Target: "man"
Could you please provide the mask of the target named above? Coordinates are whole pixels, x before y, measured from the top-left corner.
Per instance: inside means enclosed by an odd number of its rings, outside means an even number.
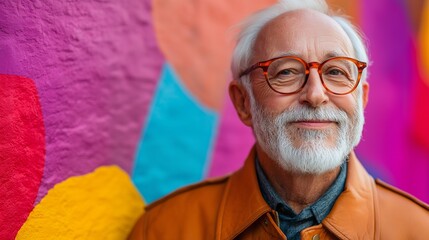
[[[232,68],[234,78],[229,87],[230,97],[242,122],[253,129],[257,141],[242,169],[226,177],[205,182],[182,189],[148,206],[134,229],[130,239],[429,239],[429,207],[410,196],[369,176],[355,156],[353,149],[359,142],[364,122],[363,110],[368,100],[369,85],[366,81],[367,54],[361,39],[352,26],[343,18],[331,15],[324,1],[289,0],[264,10],[253,16],[242,29],[233,57]]]

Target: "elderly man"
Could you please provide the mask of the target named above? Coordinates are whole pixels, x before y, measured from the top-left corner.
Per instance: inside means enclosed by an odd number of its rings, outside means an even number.
[[[264,10],[251,17],[243,27],[234,52],[232,66],[234,79],[230,84],[229,91],[231,99],[242,122],[252,128],[257,141],[242,169],[229,176],[197,184],[180,190],[148,206],[131,234],[130,239],[429,239],[429,207],[416,199],[368,175],[352,151],[360,139],[364,121],[363,111],[368,99],[369,86],[366,80],[367,55],[363,42],[351,24],[341,17],[332,15],[323,1],[286,0]]]

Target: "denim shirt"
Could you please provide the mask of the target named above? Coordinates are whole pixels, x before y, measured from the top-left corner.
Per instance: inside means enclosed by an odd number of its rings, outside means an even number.
[[[324,218],[328,215],[338,197],[344,189],[347,169],[347,163],[345,162],[341,165],[339,174],[333,184],[329,188],[316,202],[302,210],[299,214],[296,214],[276,192],[268,180],[264,172],[259,163],[259,161],[256,157],[256,170],[259,184],[262,195],[265,200],[270,207],[278,212],[280,223],[280,228],[287,237],[288,240],[296,240],[300,239],[300,231],[311,226],[320,224]]]

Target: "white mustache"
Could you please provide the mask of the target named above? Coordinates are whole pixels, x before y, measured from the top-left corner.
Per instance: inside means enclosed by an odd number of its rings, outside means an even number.
[[[340,124],[344,124],[347,123],[348,117],[346,112],[340,109],[330,106],[314,108],[304,105],[301,105],[287,109],[280,114],[276,117],[276,121],[278,121],[281,123],[288,123],[300,121],[309,121],[313,120],[322,121],[329,121],[336,122]]]

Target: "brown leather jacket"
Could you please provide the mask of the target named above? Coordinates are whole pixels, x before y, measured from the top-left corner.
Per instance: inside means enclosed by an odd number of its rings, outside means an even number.
[[[287,239],[278,226],[277,213],[271,209],[264,200],[260,192],[255,169],[254,160],[255,150],[252,150],[242,169],[226,177],[209,180],[181,189],[158,201],[146,207],[146,212],[139,220],[133,230],[129,239],[154,239],[161,240],[184,239],[189,240],[198,239]],[[322,224],[304,229],[301,233],[301,239],[403,239],[429,239],[429,207],[407,194],[369,176],[352,152],[349,159],[346,184],[344,192],[340,195],[329,215],[323,220]]]

